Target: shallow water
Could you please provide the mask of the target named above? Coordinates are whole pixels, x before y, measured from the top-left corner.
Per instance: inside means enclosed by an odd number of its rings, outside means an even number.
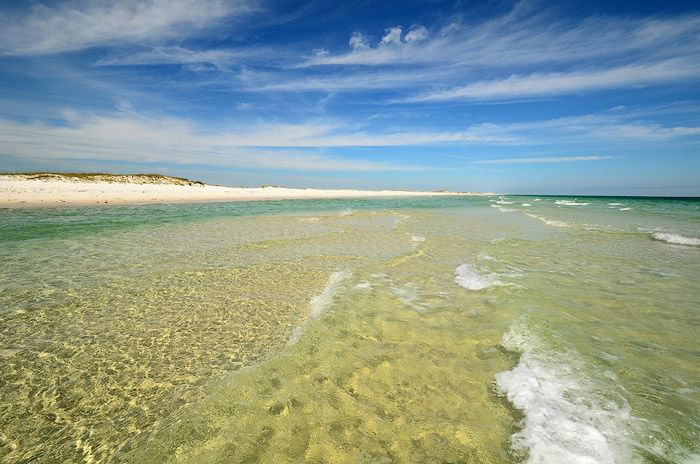
[[[0,458],[3,462],[263,463],[273,462],[694,463],[700,459],[700,201],[692,199],[509,197],[449,198],[326,200],[19,209],[0,210]]]

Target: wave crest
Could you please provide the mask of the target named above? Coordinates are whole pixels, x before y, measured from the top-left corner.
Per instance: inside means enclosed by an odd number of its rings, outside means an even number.
[[[697,238],[687,237],[678,234],[668,233],[664,233],[661,232],[652,234],[652,238],[656,240],[662,241],[673,244],[689,245],[694,246],[700,246],[700,239]]]
[[[620,464],[629,462],[629,447],[625,440],[625,435],[630,419],[629,406],[622,400],[622,405],[605,398],[582,371],[581,362],[573,352],[554,352],[542,348],[536,339],[522,326],[515,325],[504,335],[501,345],[507,349],[521,353],[520,362],[512,370],[496,374],[496,387],[515,407],[523,411],[525,416],[521,424],[522,429],[511,437],[513,450],[529,453],[526,463],[535,464],[565,463],[574,464]]]
[[[573,206],[579,206],[590,205],[590,203],[584,202],[579,202],[567,200],[558,200],[554,203],[558,205]]]
[[[525,215],[541,222],[546,225],[553,227],[562,228],[572,228],[569,224],[562,221],[548,219],[544,217],[529,213],[526,212]]]

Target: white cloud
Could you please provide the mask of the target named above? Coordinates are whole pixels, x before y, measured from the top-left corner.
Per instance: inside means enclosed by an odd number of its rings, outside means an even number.
[[[409,91],[412,95],[395,97],[391,102],[448,102],[455,99],[485,101],[556,96],[607,89],[644,87],[700,78],[700,52],[695,39],[700,33],[700,14],[664,18],[644,18],[598,17],[575,21],[553,16],[545,11],[533,14],[516,6],[510,14],[479,24],[451,23],[431,35],[424,26],[412,26],[404,35],[400,26],[388,28],[380,41],[372,44],[364,34],[354,33],[350,40],[350,50],[342,53],[335,51],[314,55],[293,67],[294,72],[261,74],[250,90],[259,91],[365,91],[391,89],[399,94]],[[348,65],[340,72],[334,67]]]
[[[577,71],[566,73],[537,73],[523,76],[513,75],[505,79],[474,82],[466,86],[410,97],[403,101],[412,102],[420,102],[466,100],[491,100],[551,96],[611,88],[635,86],[646,86],[689,78],[700,78],[700,63],[688,60],[675,59],[650,64],[634,65],[610,69],[587,71]]]
[[[211,138],[212,143],[225,146],[254,147],[292,147],[296,148],[329,147],[390,147],[449,144],[515,144],[519,142],[513,137],[492,135],[485,126],[450,132],[423,132],[417,131],[373,134],[364,132],[346,124],[311,123],[302,124],[264,124],[253,127],[242,127],[237,130],[219,134]]]
[[[700,127],[688,127],[682,126],[666,127],[654,122],[638,119],[632,114],[595,114],[567,117],[548,120],[495,126],[494,130],[496,134],[522,136],[527,133],[529,139],[547,141],[557,143],[588,143],[596,141],[601,141],[607,143],[621,142],[625,143],[630,142],[637,143],[641,140],[664,142],[674,139],[682,140],[700,134]]]
[[[322,59],[313,58],[304,64],[308,66],[327,65],[360,65],[423,64],[461,66],[465,69],[497,68],[555,63],[598,63],[604,58],[628,57],[634,60],[657,60],[683,56],[698,56],[696,38],[700,30],[700,15],[689,15],[663,19],[645,18],[596,17],[574,22],[551,16],[547,11],[532,15],[523,13],[516,8],[511,13],[480,24],[449,23],[436,35],[428,39],[428,30],[421,26],[412,27],[400,42],[401,27],[391,27],[378,46],[354,50],[347,53],[330,54]],[[390,42],[396,47],[382,47]]]
[[[351,37],[349,41],[349,46],[354,50],[361,50],[369,48],[369,43],[368,39],[365,35],[360,32],[354,32]]]
[[[395,45],[400,45],[401,41],[402,27],[392,27],[387,29],[385,35],[380,42],[380,46]]]
[[[99,60],[94,65],[99,66],[146,65],[175,64],[210,64],[220,69],[224,69],[235,63],[246,60],[253,55],[261,59],[268,55],[269,50],[242,50],[220,49],[195,50],[176,45],[171,46],[156,46],[150,49],[121,56],[116,56]]]
[[[646,121],[625,119],[623,115],[598,114],[522,123],[500,124],[485,123],[450,132],[422,132],[418,130],[392,133],[368,133],[359,126],[340,121],[312,121],[301,124],[263,124],[214,129],[176,118],[147,118],[136,113],[128,102],[121,102],[121,112],[111,116],[100,116],[64,110],[60,126],[39,123],[23,123],[0,119],[0,153],[28,159],[69,159],[118,160],[124,162],[151,162],[312,171],[413,171],[431,169],[425,166],[352,159],[323,154],[322,149],[336,147],[478,146],[490,145],[511,146],[565,146],[591,149],[602,142],[607,147],[639,146],[640,140],[663,143],[664,148],[670,147],[669,140],[676,140],[680,143],[693,143],[700,134],[700,127],[666,127]],[[481,164],[524,163],[542,163],[605,160],[611,156],[587,156],[502,158],[475,162]]]
[[[371,44],[365,39],[360,46],[345,52],[330,52],[322,56],[315,56],[296,66],[313,68],[315,77],[274,76],[274,82],[263,81],[262,89],[354,91],[359,90],[413,88],[414,95],[397,101],[495,100],[542,97],[588,92],[608,88],[632,88],[700,78],[700,52],[696,40],[700,32],[700,15],[692,14],[666,18],[652,18],[594,17],[576,21],[563,19],[545,11],[533,14],[517,5],[511,13],[480,24],[450,23],[431,36],[424,26],[413,26],[403,36],[399,26],[388,29],[380,43]],[[327,65],[348,66],[346,70],[318,75]]]
[[[426,28],[422,26],[415,26],[410,29],[406,34],[404,38],[405,42],[409,43],[412,42],[417,42],[425,40],[428,36],[428,32]]]
[[[612,156],[577,156],[575,157],[554,157],[532,158],[514,158],[502,159],[488,160],[474,161],[474,163],[481,164],[495,164],[518,163],[548,163],[571,162],[580,161],[603,160],[616,158]]]
[[[258,92],[275,91],[348,91],[382,89],[408,89],[423,85],[435,77],[435,73],[428,70],[399,73],[393,72],[378,72],[374,71],[351,73],[343,72],[336,75],[308,76],[296,79],[281,79],[274,75],[249,71],[245,79],[252,84],[247,90]]]
[[[137,162],[189,164],[205,164],[221,166],[312,171],[415,171],[429,168],[409,165],[399,165],[329,156],[310,150],[292,149],[250,148],[254,146],[282,146],[265,142],[274,139],[279,135],[288,140],[301,139],[325,132],[327,128],[320,126],[276,126],[257,133],[257,139],[237,132],[207,132],[188,121],[173,119],[152,119],[131,115],[124,117],[105,117],[68,112],[67,126],[52,126],[42,123],[26,124],[0,119],[0,153],[28,159],[71,159],[116,160],[124,162]]]
[[[3,16],[0,23],[0,55],[26,55],[58,53],[124,42],[128,43],[140,41],[155,42],[159,40],[189,36],[196,31],[212,26],[222,18],[251,11],[253,7],[245,0],[123,0],[115,2],[104,0],[71,0],[49,7],[40,4],[22,17]]]

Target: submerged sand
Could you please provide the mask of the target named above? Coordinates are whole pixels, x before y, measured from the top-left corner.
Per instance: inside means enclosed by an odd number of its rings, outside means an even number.
[[[236,188],[204,184],[177,178],[140,176],[106,176],[83,178],[59,175],[35,176],[18,174],[16,175],[0,175],[0,204],[8,205],[17,204],[35,205],[40,204],[78,204],[148,202],[159,202],[286,199],[387,197],[412,196],[472,195],[478,194],[466,192],[334,189],[330,190],[309,188],[305,189],[268,186],[253,188],[240,187]]]

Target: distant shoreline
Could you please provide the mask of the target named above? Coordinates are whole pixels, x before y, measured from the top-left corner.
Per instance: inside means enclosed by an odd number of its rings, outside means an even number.
[[[391,197],[477,195],[492,195],[484,193],[439,191],[373,190],[338,189],[305,189],[268,186],[253,188],[240,187],[234,188],[207,184],[183,178],[151,174],[114,175],[100,173],[80,174],[58,173],[21,173],[17,174],[0,174],[0,206],[40,206],[141,203],[190,202],[301,199]]]

